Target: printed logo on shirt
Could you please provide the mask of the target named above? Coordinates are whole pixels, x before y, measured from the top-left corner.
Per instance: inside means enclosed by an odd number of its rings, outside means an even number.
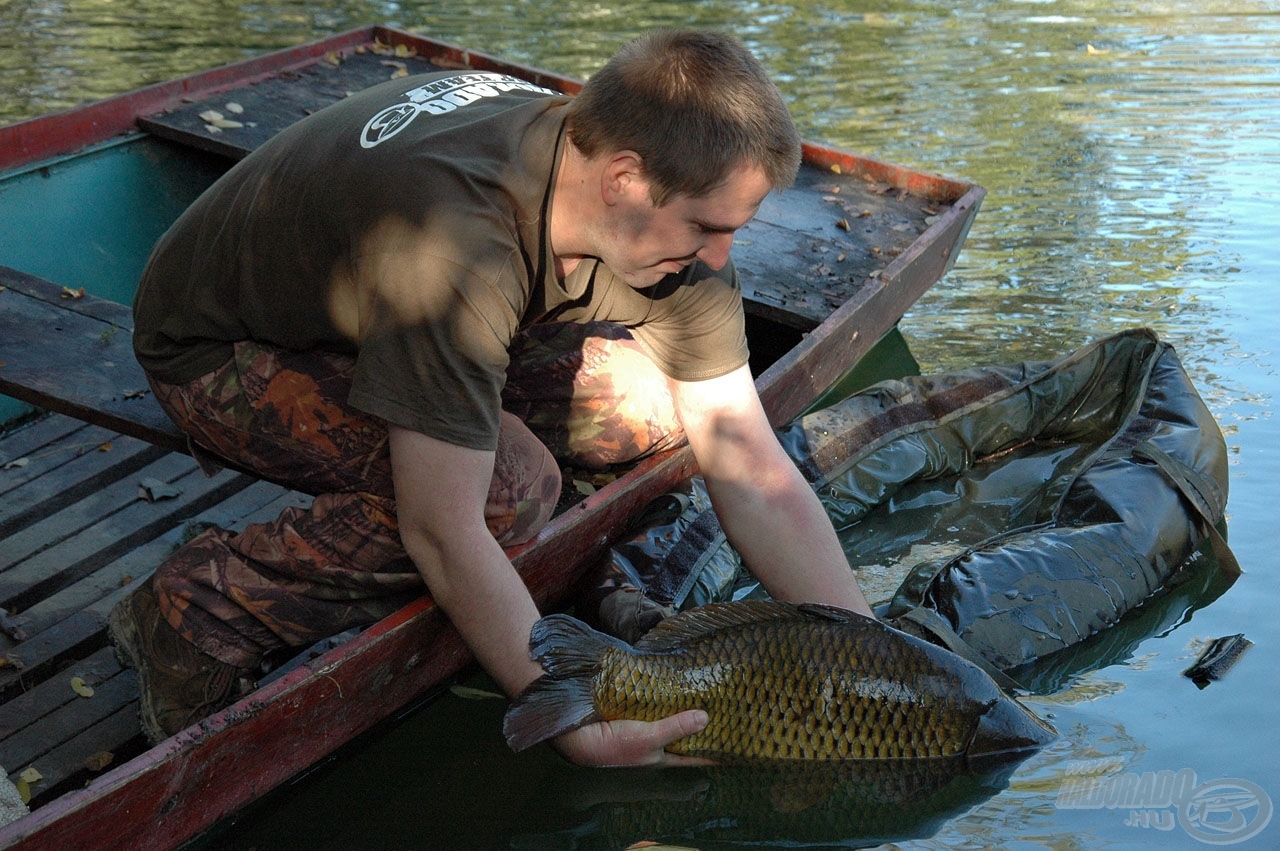
[[[363,148],[369,149],[393,137],[424,112],[433,115],[445,114],[481,100],[513,91],[525,91],[551,95],[560,94],[509,75],[485,72],[449,76],[414,88],[404,93],[408,101],[382,109],[367,122],[361,133],[360,143]]]

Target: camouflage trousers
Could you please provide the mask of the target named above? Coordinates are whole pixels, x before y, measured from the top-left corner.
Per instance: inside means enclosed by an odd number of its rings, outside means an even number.
[[[316,497],[308,508],[288,507],[276,518],[234,530],[210,527],[174,552],[156,571],[154,582],[162,613],[174,628],[208,654],[239,667],[252,667],[273,650],[300,647],[388,615],[424,591],[423,581],[399,540],[385,422],[346,405],[354,366],[351,357],[321,352],[292,352],[244,341],[221,368],[181,386],[150,380],[159,403],[187,434],[194,453],[208,472],[225,462]],[[665,379],[624,328],[603,323],[535,325],[512,345],[494,472],[484,513],[490,531],[504,546],[530,540],[550,518],[562,491],[559,462],[591,469],[629,462],[676,444],[682,437]]]

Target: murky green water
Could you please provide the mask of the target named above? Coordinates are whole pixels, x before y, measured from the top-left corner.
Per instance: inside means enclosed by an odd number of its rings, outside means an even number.
[[[253,3],[134,0],[9,1],[0,7],[0,121],[14,120],[368,22],[385,21],[535,65],[586,77],[619,42],[653,24],[729,26],[749,41],[778,76],[805,136],[983,184],[990,192],[955,269],[902,322],[902,331],[925,372],[986,362],[1051,357],[1118,329],[1146,324],[1173,342],[1223,427],[1233,456],[1229,539],[1247,574],[1211,604],[1184,617],[1193,602],[1179,597],[1149,611],[1087,672],[1032,706],[1053,718],[1064,737],[989,788],[960,784],[894,814],[866,809],[879,786],[856,786],[837,815],[702,773],[587,772],[543,755],[512,757],[496,735],[502,703],[447,697],[342,756],[209,840],[218,847],[620,847],[649,837],[704,847],[736,823],[762,841],[901,840],[917,846],[1197,847],[1197,836],[1151,791],[1146,807],[1070,808],[1062,790],[1087,770],[1148,786],[1173,776],[1201,784],[1232,778],[1256,785],[1255,802],[1280,804],[1275,702],[1280,629],[1273,614],[1277,564],[1273,535],[1280,432],[1275,416],[1280,260],[1280,2],[1048,0],[755,2],[600,2]],[[1256,643],[1228,678],[1201,691],[1180,675],[1203,638],[1242,632]],[[1280,845],[1279,818],[1246,847]],[[1239,811],[1257,824],[1261,809]]]

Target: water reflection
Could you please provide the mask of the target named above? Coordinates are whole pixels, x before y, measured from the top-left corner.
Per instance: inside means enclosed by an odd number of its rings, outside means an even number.
[[[776,74],[805,135],[882,158],[976,181],[989,193],[955,268],[909,315],[901,327],[924,372],[945,372],[983,363],[1050,359],[1119,329],[1147,324],[1171,342],[1242,458],[1232,470],[1232,542],[1250,574],[1204,616],[1200,629],[1277,638],[1273,609],[1275,426],[1276,281],[1280,273],[1280,15],[1273,0],[1199,0],[1153,4],[1144,0],[979,0],[963,4],[926,0],[828,0],[820,5],[766,0],[710,0],[696,4],[643,0],[622,4],[560,0],[422,3],[278,0],[272,4],[194,0],[11,0],[0,5],[0,123],[12,121],[358,25],[384,21],[521,61],[585,77],[623,40],[658,23],[726,26],[744,35]],[[1183,768],[1249,778],[1280,794],[1280,781],[1266,745],[1273,703],[1261,679],[1274,669],[1263,640],[1227,683],[1186,699],[1183,680],[1167,659],[1140,673],[1132,660],[1177,654],[1186,641],[1160,642],[1217,592],[1211,587],[1196,596],[1171,595],[1035,675],[1053,698],[1037,698],[1032,708],[1051,715],[1064,737],[1020,766],[1007,788],[946,825],[939,847],[989,847],[1023,840],[1061,848],[1186,836],[1134,832],[1113,812],[1111,821],[1053,807],[1057,790],[1076,762],[1107,757],[1130,769],[1148,758],[1158,770]],[[550,800],[552,788],[577,774],[548,753],[516,760],[496,736],[502,704],[446,699],[393,735],[365,744],[361,760],[335,763],[273,801],[255,836],[210,847],[355,847],[371,844],[371,825],[398,829],[398,842],[429,836],[439,846],[502,846],[516,829],[500,811],[550,812],[526,837],[545,830],[570,844],[586,841],[591,816]],[[1155,718],[1175,705],[1176,725]]]

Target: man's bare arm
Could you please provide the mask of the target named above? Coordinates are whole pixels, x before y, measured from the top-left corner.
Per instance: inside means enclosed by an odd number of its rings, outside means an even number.
[[[774,597],[795,602],[819,602],[840,606],[871,617],[871,611],[856,581],[831,522],[812,489],[783,450],[767,420],[747,366],[721,377],[697,382],[673,382],[673,393],[682,422],[724,530],[750,569]]]
[[[540,615],[535,604],[504,551],[488,531],[482,516],[495,461],[493,453],[455,446],[406,429],[390,427],[390,446],[401,538],[436,603],[443,609],[479,662],[508,695],[514,696],[543,672],[528,654],[530,630]],[[587,765],[671,764],[694,761],[664,753],[666,744],[704,728],[706,713],[691,710],[656,722],[613,722],[593,724],[559,737],[555,744],[568,759]]]

